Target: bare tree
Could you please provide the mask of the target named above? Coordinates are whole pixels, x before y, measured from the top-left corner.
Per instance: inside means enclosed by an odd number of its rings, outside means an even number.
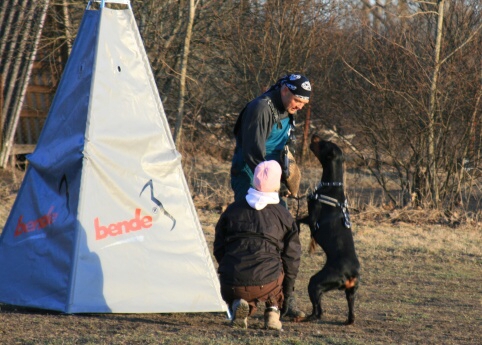
[[[372,172],[379,182],[386,198],[394,204],[401,205],[411,201],[423,206],[451,208],[470,199],[470,186],[480,178],[482,70],[480,59],[482,52],[482,17],[480,0],[323,1],[319,0],[268,1],[246,0],[133,0],[132,4],[168,119],[172,125],[177,144],[192,145],[211,152],[232,145],[232,128],[237,115],[247,101],[260,94],[283,74],[294,71],[306,73],[314,86],[310,103],[312,124],[317,127],[336,128],[336,133],[341,139],[346,133],[356,135],[349,145],[358,157],[357,161]],[[83,1],[57,0],[49,13],[53,20],[62,19],[57,28],[43,43],[68,52],[82,15]],[[302,120],[303,112],[296,120]]]
[[[192,34],[192,31],[195,14],[196,5],[194,0],[189,0],[189,14],[187,20],[186,30],[183,48],[182,51],[182,58],[180,68],[180,82],[178,102],[178,106],[176,119],[176,123],[174,133],[174,140],[178,148],[180,145],[181,139],[183,118],[184,108],[184,100],[186,89],[185,87],[187,71],[189,52]]]
[[[403,204],[417,196],[415,201],[422,205],[437,207],[452,207],[460,203],[460,179],[468,174],[461,173],[471,133],[477,130],[473,125],[474,113],[480,114],[479,103],[471,101],[478,98],[480,86],[480,64],[473,59],[480,54],[480,18],[473,15],[473,8],[468,2],[453,0],[448,5],[447,0],[429,3],[410,2],[411,13],[404,7],[399,19],[384,27],[370,27],[371,22],[367,22],[362,42],[358,31],[352,34],[352,49],[344,50],[341,58],[346,68],[343,82],[336,81],[336,86],[344,91],[343,96],[333,108],[339,115],[351,120],[342,127],[358,134],[355,145],[364,164],[375,174],[389,199],[396,204]],[[444,4],[451,7],[451,12],[443,12]]]
[[[441,67],[440,62],[440,57],[442,41],[444,14],[444,10],[445,0],[437,0],[438,12],[438,19],[436,29],[436,39],[434,53],[434,65],[430,88],[428,116],[429,116],[428,125],[428,152],[427,156],[428,162],[428,175],[432,197],[432,201],[437,208],[439,204],[439,191],[437,174],[437,161],[435,158],[435,128],[436,116],[435,112],[436,94],[438,90],[438,82],[439,72]]]

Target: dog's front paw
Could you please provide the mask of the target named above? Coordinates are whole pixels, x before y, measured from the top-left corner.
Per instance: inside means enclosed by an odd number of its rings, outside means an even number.
[[[351,318],[347,319],[344,323],[345,326],[346,324],[346,326],[354,324],[355,320],[355,318]]]
[[[320,317],[313,313],[314,314],[311,314],[306,317],[305,317],[303,321],[308,322],[309,322],[321,319],[321,317]]]
[[[303,322],[307,320],[307,317],[305,316],[301,316],[297,317],[294,317],[292,320],[292,322]]]

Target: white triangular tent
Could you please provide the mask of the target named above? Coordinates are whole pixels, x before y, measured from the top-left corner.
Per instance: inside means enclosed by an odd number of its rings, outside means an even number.
[[[35,151],[29,158],[30,163],[20,190],[0,238],[0,303],[54,310],[69,313],[118,313],[205,312],[228,311],[221,297],[215,268],[182,170],[180,154],[176,151],[145,51],[131,9],[115,10],[104,7],[93,9],[88,4],[72,51]]]

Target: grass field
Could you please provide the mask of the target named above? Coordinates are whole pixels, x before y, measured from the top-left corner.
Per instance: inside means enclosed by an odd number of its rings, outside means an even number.
[[[301,344],[425,344],[470,345],[482,343],[482,230],[476,226],[452,228],[436,225],[417,225],[398,222],[394,224],[369,221],[354,216],[354,239],[361,265],[361,282],[356,304],[356,320],[353,326],[344,326],[347,310],[344,292],[330,291],[324,298],[325,315],[321,321],[295,323],[284,319],[282,332],[262,330],[262,308],[249,322],[249,328],[245,330],[231,328],[223,313],[163,314],[93,314],[71,315],[0,305],[0,344]],[[311,309],[306,289],[309,278],[323,266],[324,256],[320,248],[313,256],[308,255],[309,229],[302,225],[301,236],[304,251],[296,288],[296,296],[301,308],[307,312]],[[9,173],[4,172],[0,184],[0,231],[13,203],[18,185]],[[221,210],[216,207],[207,207],[204,199],[196,195],[198,212],[208,245],[212,245],[214,229]]]

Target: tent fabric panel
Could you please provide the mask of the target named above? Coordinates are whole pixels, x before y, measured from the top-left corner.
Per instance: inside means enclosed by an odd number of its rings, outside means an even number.
[[[85,11],[73,48],[60,82],[46,121],[35,150],[28,158],[30,163],[38,170],[47,170],[49,174],[61,175],[63,169],[82,159],[88,109],[91,95],[90,94],[93,75],[93,63],[95,59],[95,48],[97,41],[97,32],[95,28],[99,26],[100,15],[98,11]]]
[[[95,65],[91,105],[89,111],[79,209],[79,223],[82,230],[72,299],[69,312],[155,312],[226,311],[226,307],[220,296],[217,278],[181,166],[181,158],[175,148],[145,52],[131,11],[104,9],[101,16],[99,42]]]
[[[198,233],[191,230],[197,228],[197,220],[188,206],[184,190],[166,184],[166,180],[174,181],[179,180],[182,171],[175,169],[172,175],[159,180],[151,181],[154,199],[161,202],[168,215],[164,213],[158,205],[152,201],[150,188],[141,193],[148,180],[139,178],[119,184],[129,187],[122,187],[122,193],[115,193],[112,186],[119,185],[117,177],[110,173],[111,181],[103,187],[101,181],[84,181],[83,190],[87,195],[95,190],[96,198],[90,201],[88,209],[82,212],[81,226],[85,231],[85,240],[80,241],[85,247],[80,248],[74,303],[75,308],[92,300],[105,301],[107,310],[114,312],[131,312],[212,311],[213,305],[219,305],[217,279],[213,280],[210,272],[212,263],[207,248],[203,246]],[[95,283],[96,278],[91,272],[101,272],[103,287],[90,288],[90,282]],[[90,166],[86,166],[86,173],[90,180],[97,180],[97,175],[89,172]],[[129,199],[136,203],[125,202],[125,193],[131,193]],[[117,200],[113,195],[120,196]]]
[[[75,213],[70,212],[69,198],[65,195],[66,189],[62,188],[61,193],[40,175],[33,169],[25,176],[24,185],[18,198],[17,206],[12,211],[3,232],[0,247],[0,300],[5,303],[17,305],[64,311],[70,285],[70,269],[74,244],[74,230],[77,223]]]
[[[94,12],[86,12],[83,18],[78,36],[73,47],[72,53],[65,70],[35,151],[29,158],[30,163],[15,202],[0,239],[0,299],[3,303],[54,310],[65,311],[69,296],[71,272],[75,250],[78,198],[82,165],[82,154],[87,110],[89,100],[96,33],[90,31],[89,27],[98,27],[99,15]]]
[[[87,140],[94,140],[96,144],[115,148],[117,144],[130,143],[123,146],[125,161],[119,162],[128,166],[132,159],[136,165],[136,160],[143,156],[134,155],[140,149],[161,155],[175,155],[175,147],[169,127],[153,78],[149,63],[140,39],[132,12],[128,10],[113,10],[105,7],[102,11],[102,16],[97,55],[95,66],[95,78],[92,92],[94,96],[90,109],[89,128],[86,134]],[[142,145],[155,146],[142,148]],[[94,132],[96,137],[91,137]]]

